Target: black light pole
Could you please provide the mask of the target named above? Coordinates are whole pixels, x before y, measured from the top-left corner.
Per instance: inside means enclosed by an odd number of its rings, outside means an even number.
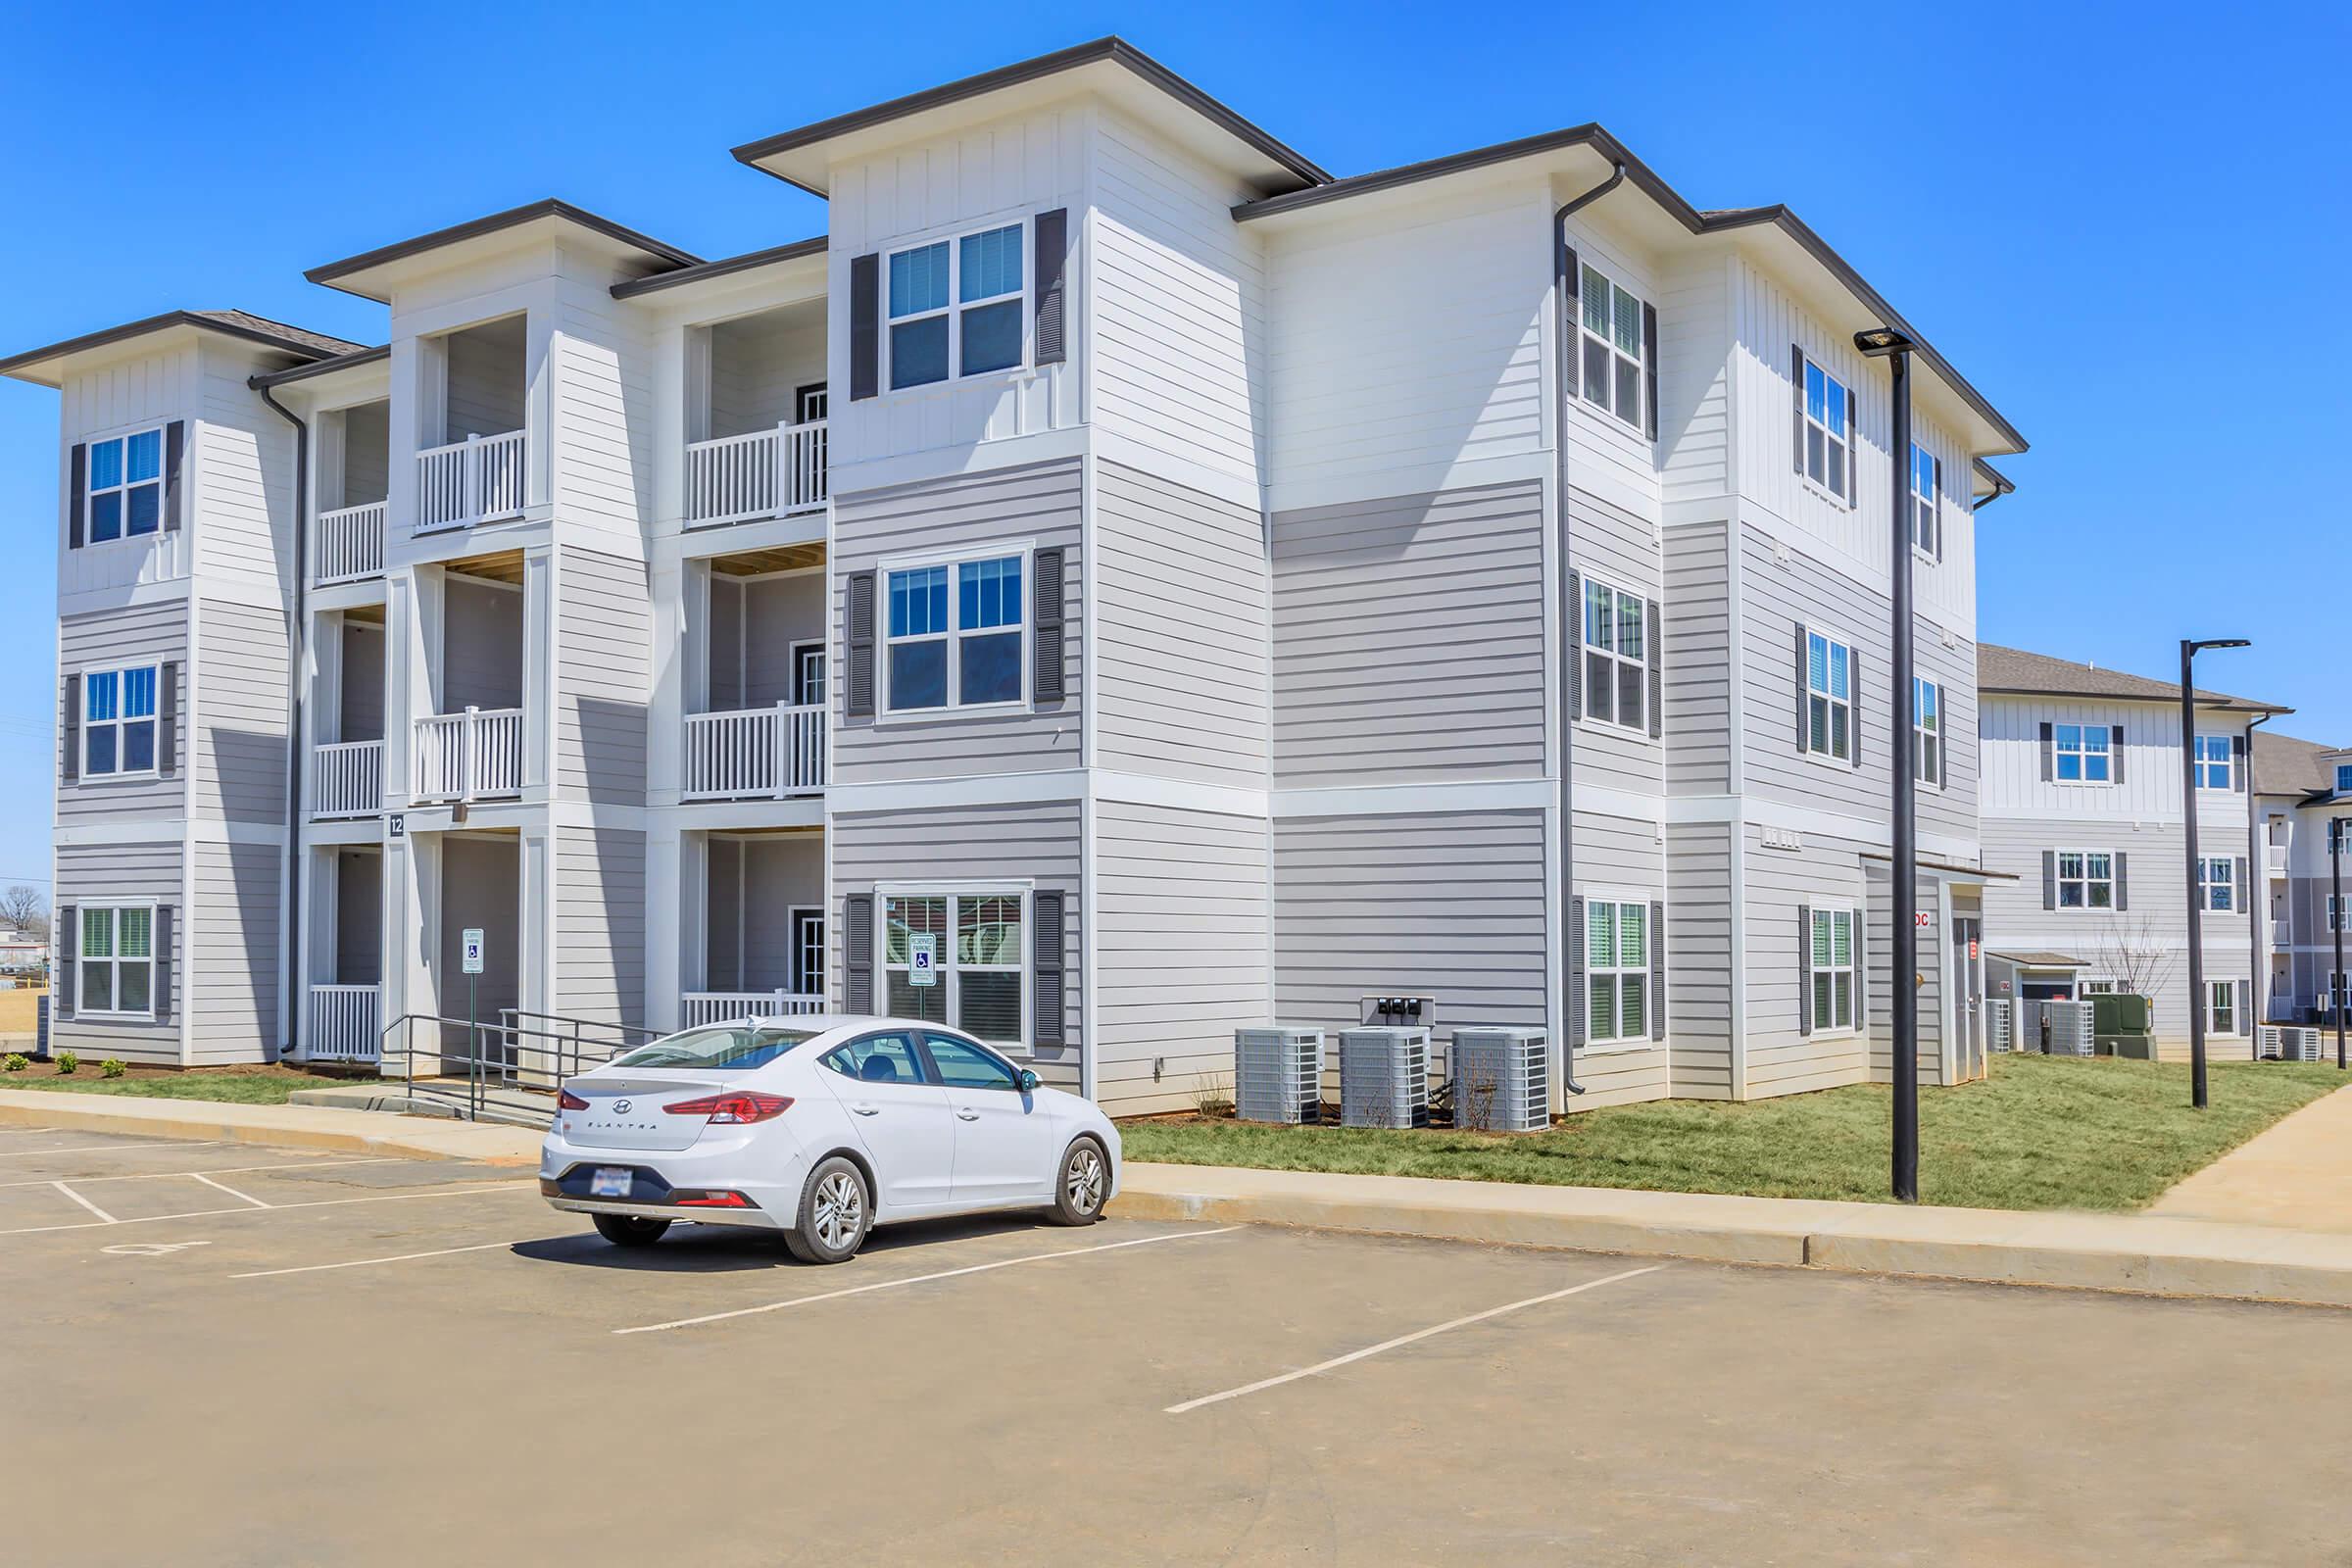
[[[2196,653],[2209,649],[2248,647],[2245,639],[2180,640],[2180,689],[2182,775],[2186,853],[2192,1087],[2192,1105],[2201,1110],[2209,1105],[2206,1041],[2206,1010],[2208,1005],[2203,977],[2202,941],[2203,891],[2198,835],[2197,769],[2195,743],[2193,662]]]
[[[2330,998],[2333,1007],[2339,1071],[2346,1070],[2346,1002],[2352,995],[2352,985],[2345,982],[2344,912],[2341,858],[2347,820],[2337,817],[2330,819],[2329,828],[2332,902],[2330,922],[2333,933],[2334,972],[2330,988]]]
[[[1911,470],[1913,463],[1908,360],[1916,344],[1907,334],[1886,326],[1855,333],[1855,347],[1867,357],[1888,359],[1891,372],[1891,541],[1892,702],[1890,707],[1892,851],[1890,995],[1892,1070],[1891,1194],[1898,1202],[1918,1200],[1917,935],[1916,806],[1913,763],[1914,642]]]

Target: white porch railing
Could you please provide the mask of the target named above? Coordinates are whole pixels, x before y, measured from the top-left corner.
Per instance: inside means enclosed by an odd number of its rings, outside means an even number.
[[[379,988],[372,985],[320,985],[311,987],[310,1025],[307,1050],[310,1060],[374,1061],[379,1050]]]
[[[716,992],[683,993],[682,998],[681,1028],[696,1028],[751,1016],[807,1015],[823,1011],[823,999],[820,995],[796,993],[780,989],[772,992]]]
[[[2273,919],[2270,923],[2270,946],[2275,949],[2283,949],[2292,946],[2292,929],[2290,921],[2281,919]]]
[[[464,441],[417,453],[418,511],[416,527],[420,530],[462,527],[521,513],[525,502],[526,432],[515,431],[486,436],[469,436]]]
[[[373,815],[382,809],[382,740],[320,744],[314,748],[311,787],[312,814],[324,817]]]
[[[2283,845],[2270,844],[2265,847],[2265,859],[2268,870],[2273,873],[2283,874],[2288,868],[2288,847]]]
[[[687,715],[685,723],[685,764],[682,796],[689,800],[774,798],[822,790],[827,782],[826,710],[822,706],[798,707],[780,704],[773,708]]]
[[[342,582],[383,574],[388,503],[377,502],[321,513],[315,523],[313,571],[315,579],[321,584]]]
[[[705,526],[785,514],[822,507],[827,499],[827,420],[816,421],[692,443],[686,447],[685,519],[689,526]]]
[[[484,710],[469,708],[460,713],[421,717],[415,724],[416,761],[414,796],[420,801],[467,801],[480,798],[518,795],[521,787],[522,712],[519,709]]]

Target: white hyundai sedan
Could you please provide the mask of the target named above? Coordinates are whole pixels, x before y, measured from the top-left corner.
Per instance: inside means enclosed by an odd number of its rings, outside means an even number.
[[[589,1213],[603,1237],[622,1246],[649,1246],[679,1220],[778,1230],[795,1255],[810,1262],[840,1262],[855,1254],[873,1225],[944,1215],[1038,1207],[1063,1225],[1092,1224],[1117,1190],[1120,1138],[1107,1116],[1080,1097],[1041,1086],[1036,1076],[960,1032],[938,1025],[876,1017],[816,1015],[756,1019],[689,1030],[645,1045],[564,1083],[542,1155],[540,1191],[557,1209]]]

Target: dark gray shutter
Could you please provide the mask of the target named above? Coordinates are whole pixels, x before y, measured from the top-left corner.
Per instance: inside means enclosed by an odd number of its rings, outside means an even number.
[[[1940,457],[1932,458],[1933,465],[1931,507],[1932,552],[1936,560],[1942,561],[1944,552],[1943,530],[1941,518],[1941,499],[1943,492],[1942,466]]]
[[[173,532],[182,528],[185,509],[185,488],[182,477],[185,443],[185,420],[173,420],[166,428],[162,529]]]
[[[2043,909],[2054,910],[2057,906],[2056,851],[2046,850],[2041,853]]]
[[[2245,857],[2236,857],[2234,863],[2234,881],[2232,891],[2232,905],[2234,912],[2251,913],[2249,870],[2249,859]]]
[[[83,548],[85,540],[87,490],[87,444],[77,443],[71,448],[69,469],[69,547],[75,549]]]
[[[1642,326],[1645,379],[1645,435],[1653,442],[1659,433],[1658,363],[1657,340],[1657,314],[1654,307],[1645,303],[1642,307]]]
[[[1662,672],[1661,611],[1658,602],[1653,599],[1646,606],[1648,733],[1652,739],[1662,737]]]
[[[1867,943],[1868,921],[1864,910],[1858,909],[1854,912],[1852,925],[1853,1004],[1854,1027],[1867,1043],[1869,1031],[1869,1016],[1870,973]]]
[[[1791,354],[1793,459],[1795,471],[1801,476],[1806,472],[1805,360],[1801,348],[1792,344]]]
[[[1033,629],[1033,697],[1038,704],[1058,703],[1065,699],[1064,651],[1065,616],[1064,551],[1058,548],[1037,550],[1034,555]]]
[[[1580,391],[1582,344],[1581,331],[1581,267],[1579,254],[1573,246],[1565,247],[1564,292],[1562,304],[1561,344],[1562,384],[1569,398],[1574,399]]]
[[[1035,323],[1035,363],[1041,365],[1066,361],[1065,309],[1065,268],[1067,248],[1067,209],[1058,209],[1040,214],[1035,220],[1034,237],[1036,285]]]
[[[175,772],[179,668],[179,662],[164,662],[158,669],[158,716],[155,746],[157,769],[161,776],[170,777]]]
[[[2039,777],[2042,782],[2054,782],[2054,724],[2045,720],[2039,724]]]
[[[850,267],[850,309],[851,396],[854,401],[873,398],[879,391],[879,257],[874,252],[853,258]]]
[[[65,906],[56,910],[57,930],[58,973],[52,976],[53,1011],[56,1018],[70,1021],[75,1014],[78,993],[78,908],[74,906]]]
[[[1665,906],[1662,901],[1652,901],[1649,906],[1649,969],[1650,1040],[1663,1041],[1666,1037],[1666,956]]]
[[[2231,775],[2233,792],[2244,793],[2247,788],[2247,740],[2244,735],[2231,736]]]
[[[873,937],[873,897],[869,894],[854,894],[844,897],[845,1009],[853,1014],[869,1014],[875,1011],[875,987]]]
[[[1812,998],[1813,994],[1812,974],[1811,912],[1809,906],[1800,905],[1796,908],[1799,992],[1797,1005],[1799,1035],[1810,1035],[1813,1031]]]
[[[62,779],[68,783],[77,782],[79,776],[81,756],[81,677],[77,674],[68,674],[64,681],[63,712],[61,726],[63,764]]]
[[[2232,982],[2236,998],[2235,1016],[2236,1032],[2248,1035],[2256,1034],[2256,1026],[2248,1007],[2250,984],[2248,980],[2236,980]]]
[[[1568,620],[1568,641],[1566,649],[1568,709],[1571,719],[1585,717],[1584,669],[1584,599],[1582,574],[1572,569],[1568,573],[1569,613]]]
[[[1033,895],[1034,937],[1032,993],[1034,1021],[1032,1036],[1035,1046],[1059,1048],[1066,1043],[1065,983],[1065,895],[1059,891],[1039,891]]]
[[[2119,723],[2111,726],[2110,745],[2110,782],[2117,784],[2123,783],[2125,776],[2125,726]]]
[[[1800,621],[1794,630],[1796,713],[1795,730],[1796,750],[1800,756],[1809,753],[1810,688],[1809,684],[1808,630]]]
[[[875,572],[853,573],[847,580],[845,645],[846,652],[845,713],[853,717],[872,717],[875,713],[876,658],[875,635]]]
[[[2128,882],[2128,854],[2118,852],[2114,857],[2114,908],[2119,911],[2127,910],[2129,906]]]
[[[172,906],[159,906],[155,912],[152,933],[152,956],[151,995],[154,1016],[158,1022],[169,1022],[173,1016],[173,983],[175,967],[173,961],[175,911]]]
[[[1574,1048],[1582,1048],[1587,1042],[1587,969],[1588,938],[1586,926],[1586,900],[1579,897],[1571,899],[1570,906],[1568,951],[1565,956],[1568,974],[1569,1040]]]
[[[1850,505],[1854,504],[1858,496],[1858,456],[1859,450],[1857,401],[1852,388],[1846,389],[1846,428],[1845,498]]]
[[[1863,764],[1863,667],[1857,650],[1849,650],[1849,734],[1850,767],[1859,770]]]

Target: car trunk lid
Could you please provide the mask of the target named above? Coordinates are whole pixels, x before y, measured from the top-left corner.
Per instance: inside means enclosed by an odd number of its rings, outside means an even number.
[[[571,1143],[584,1147],[656,1152],[682,1150],[693,1146],[709,1123],[708,1115],[670,1113],[666,1105],[710,1095],[728,1087],[724,1082],[692,1074],[643,1071],[624,1074],[593,1075],[572,1079],[564,1086],[566,1092],[586,1102],[585,1107],[559,1110],[556,1130]]]

